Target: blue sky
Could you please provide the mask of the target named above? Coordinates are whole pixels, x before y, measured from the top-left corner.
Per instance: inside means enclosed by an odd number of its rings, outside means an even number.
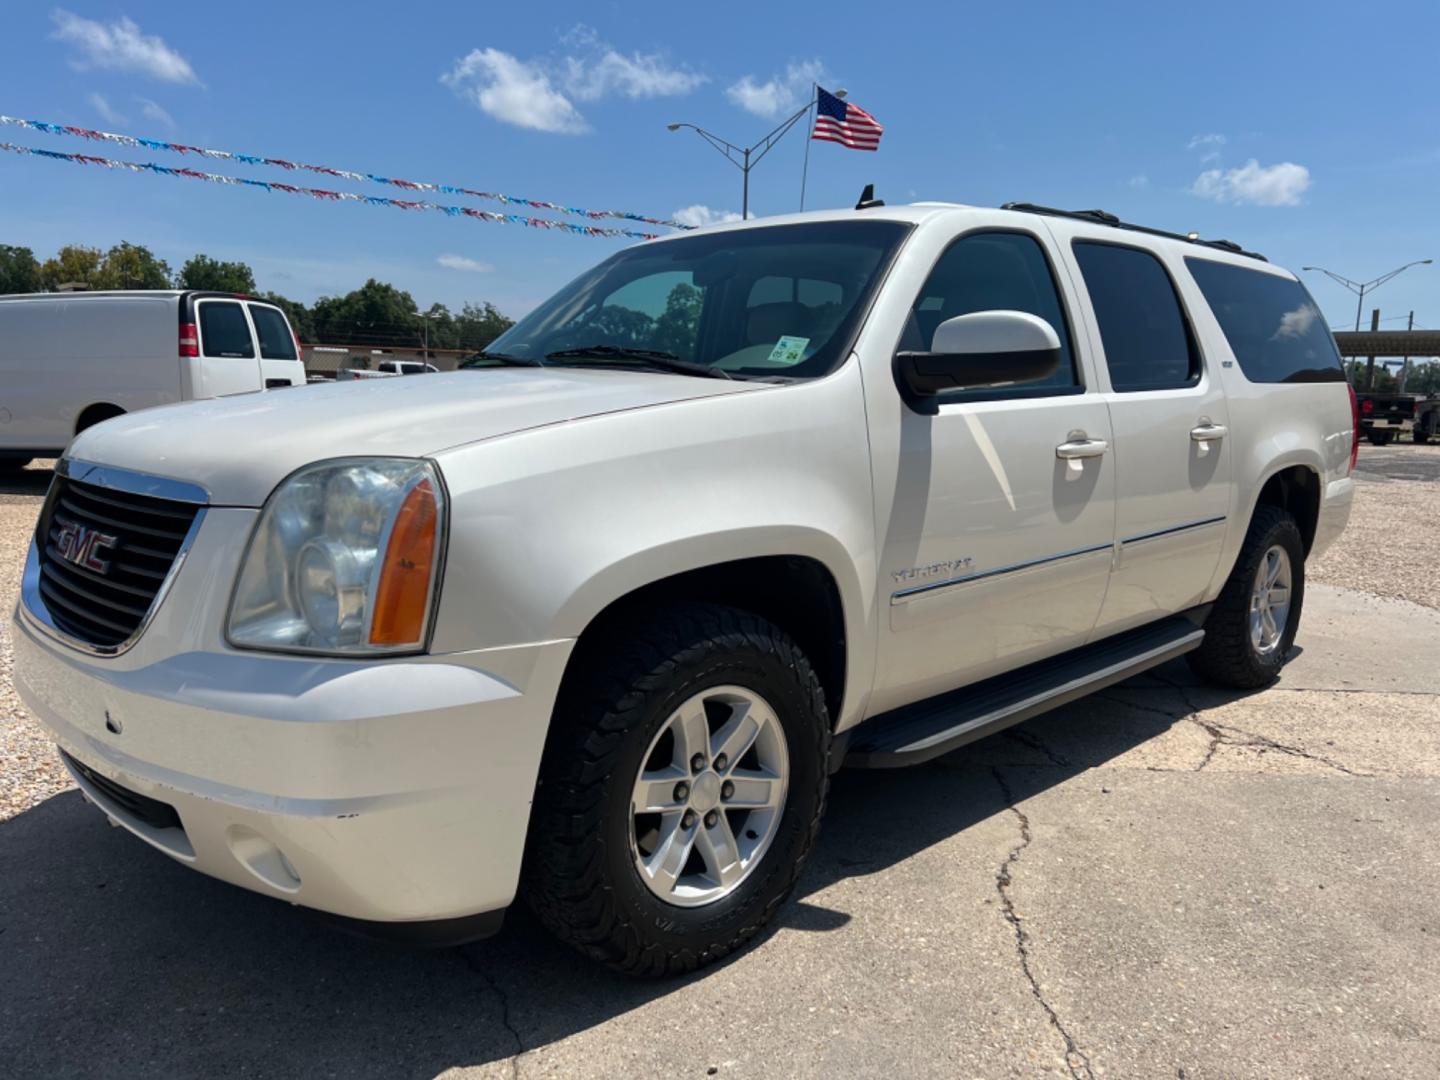
[[[242,5],[73,0],[11,5],[0,41],[1,113],[382,174],[659,216],[738,212],[740,175],[691,132],[667,133],[666,121],[694,121],[739,144],[754,140],[805,98],[812,78],[840,88],[887,126],[878,154],[813,144],[808,206],[849,205],[867,181],[892,203],[935,198],[992,206],[1011,199],[1106,209],[1142,223],[1233,239],[1293,268],[1316,263],[1363,281],[1412,259],[1440,256],[1440,142],[1435,41],[1440,39],[1440,6],[1429,4],[996,4],[830,5],[605,3],[520,5],[249,2]],[[63,243],[146,243],[176,266],[195,251],[251,263],[262,286],[305,300],[346,291],[373,275],[410,289],[421,303],[487,299],[518,315],[621,242],[118,172],[0,154],[0,242],[32,246],[43,258]],[[394,195],[385,187],[174,157],[6,128],[0,138],[13,143]],[[797,129],[752,173],[752,211],[765,215],[797,208],[804,139]],[[1418,325],[1440,327],[1440,265],[1413,269],[1374,295],[1386,318],[1415,310]],[[1317,275],[1309,284],[1334,326],[1354,321],[1354,297]]]

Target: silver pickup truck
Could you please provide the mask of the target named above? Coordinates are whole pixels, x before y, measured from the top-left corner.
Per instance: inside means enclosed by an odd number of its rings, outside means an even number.
[[[777,912],[814,846],[834,769],[919,763],[1181,654],[1216,683],[1253,689],[1275,678],[1298,631],[1307,563],[1341,532],[1350,510],[1358,419],[1327,324],[1296,277],[1235,246],[1128,225],[1102,213],[863,203],[858,208],[718,226],[625,249],[579,277],[456,372],[181,405],[114,420],[81,433],[60,463],[29,554],[14,628],[16,685],[24,702],[53,733],[80,788],[113,822],[194,869],[365,928],[453,941],[491,931],[518,895],[559,935],[599,961],[643,975],[688,971],[741,947]]]

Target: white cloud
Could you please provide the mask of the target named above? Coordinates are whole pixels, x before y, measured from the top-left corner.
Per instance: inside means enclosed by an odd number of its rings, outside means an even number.
[[[144,74],[165,82],[202,85],[188,61],[158,36],[143,34],[137,24],[126,16],[108,23],[83,18],[63,9],[56,9],[51,13],[56,29],[52,37],[73,45],[78,55],[70,62],[77,70],[100,69]]]
[[[1253,157],[1242,167],[1223,170],[1216,167],[1199,174],[1190,191],[1196,196],[1222,202],[1245,203],[1268,206],[1296,206],[1310,185],[1310,173],[1306,167],[1290,162],[1261,167]]]
[[[741,221],[741,216],[738,212],[717,210],[701,204],[695,204],[675,211],[671,217],[680,224],[695,227]]]
[[[494,48],[474,49],[441,78],[442,83],[495,119],[523,128],[561,134],[581,134],[591,129],[574,101],[593,102],[612,96],[637,99],[687,94],[706,81],[706,76],[669,64],[660,53],[622,53],[600,40],[593,30],[580,25],[561,40],[572,51],[560,57],[524,60]]]
[[[1131,177],[1127,182],[1129,187],[1139,190],[1147,190],[1150,186],[1150,180],[1147,174],[1142,173]]]
[[[493,48],[473,50],[441,78],[442,83],[495,119],[520,127],[551,133],[580,134],[589,130],[584,118],[566,96],[555,87],[549,76],[538,64],[522,61],[512,55]]]
[[[1221,148],[1225,146],[1228,140],[1225,135],[1216,133],[1194,135],[1188,142],[1186,149],[1193,151],[1200,151],[1200,160],[1202,164],[1217,160],[1221,157]]]
[[[579,52],[563,57],[559,65],[564,86],[574,98],[584,101],[595,101],[614,93],[632,99],[685,95],[706,82],[707,76],[670,65],[660,53],[643,54],[636,51],[626,56],[601,40],[593,29],[582,25],[572,30],[562,41]]]
[[[484,273],[493,272],[496,268],[491,264],[479,261],[469,257],[455,254],[442,254],[436,258],[437,264],[448,269],[467,272]]]
[[[93,92],[86,97],[88,102],[100,116],[105,123],[114,126],[123,126],[126,122],[125,117],[114,109],[105,97],[97,92]]]
[[[1312,304],[1305,303],[1297,308],[1285,312],[1282,316],[1279,326],[1272,336],[1272,340],[1294,337],[1304,337],[1320,316],[1318,309]]]
[[[1199,134],[1192,137],[1187,145],[1187,149],[1191,150],[1200,149],[1209,149],[1224,146],[1228,141],[1225,135],[1216,133]]]
[[[136,96],[135,102],[140,105],[142,114],[145,118],[167,129],[172,130],[176,127],[176,123],[169,113],[157,103],[152,100]]]
[[[769,119],[776,119],[795,110],[808,98],[810,84],[825,79],[825,69],[819,60],[812,60],[790,63],[784,73],[772,76],[763,83],[748,74],[726,89],[726,94],[732,103],[756,115]]]

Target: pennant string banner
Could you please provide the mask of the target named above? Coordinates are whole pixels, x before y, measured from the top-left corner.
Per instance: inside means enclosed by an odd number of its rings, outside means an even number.
[[[130,147],[190,154],[213,159],[276,167],[292,171],[302,170],[343,179],[374,182],[407,190],[466,196],[509,205],[519,205],[591,219],[620,219],[680,229],[694,228],[674,221],[621,211],[593,210],[498,193],[485,192],[458,186],[413,181],[274,158],[192,146],[168,141],[99,131],[80,127],[0,115],[0,123],[58,135],[66,135]]]
[[[78,164],[188,178],[226,185],[255,187],[267,191],[277,191],[329,201],[348,201],[408,210],[438,211],[453,217],[461,216],[489,222],[515,224],[593,237],[644,239],[655,239],[662,235],[593,225],[585,225],[545,218],[446,205],[422,200],[407,200],[366,194],[318,189],[276,182],[209,173],[186,168],[124,161],[95,156],[47,150],[0,142],[0,151],[41,157]]]

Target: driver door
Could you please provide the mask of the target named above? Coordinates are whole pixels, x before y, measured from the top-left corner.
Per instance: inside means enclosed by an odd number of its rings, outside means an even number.
[[[894,496],[887,516],[881,509],[881,632],[872,714],[970,683],[1083,644],[1097,620],[1106,591],[1114,540],[1115,482],[1110,421],[1105,401],[1088,382],[1066,311],[1078,311],[1066,279],[1057,278],[1046,238],[1025,231],[975,231],[957,237],[939,256],[911,308],[900,349],[927,351],[939,323],[960,314],[999,309],[1024,311],[1049,321],[1061,341],[1061,361],[1054,375],[1040,382],[942,393],[929,408],[898,402],[899,426],[882,428],[899,442],[876,456],[877,489],[885,484],[881,469],[893,468]],[[899,398],[894,383],[872,392]]]

